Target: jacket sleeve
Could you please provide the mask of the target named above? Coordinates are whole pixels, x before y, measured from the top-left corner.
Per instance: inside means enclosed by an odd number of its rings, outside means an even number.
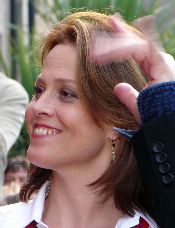
[[[20,83],[7,77],[0,73],[0,160],[1,164],[0,165],[4,165],[8,151],[14,143],[19,135],[22,125],[24,121],[24,118],[26,106],[28,102],[28,97],[27,93]]]
[[[134,149],[139,168],[143,176],[145,183],[149,186],[152,191],[153,197],[153,209],[156,216],[158,222],[161,228],[175,228],[175,113],[170,114],[162,117],[157,118],[142,125],[141,129],[136,133],[132,139]]]

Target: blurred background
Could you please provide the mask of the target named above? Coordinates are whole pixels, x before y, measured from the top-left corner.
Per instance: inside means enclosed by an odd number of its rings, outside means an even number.
[[[175,13],[174,8],[175,4],[175,0],[5,0],[0,0],[0,70],[8,76],[20,82],[25,87],[31,99],[33,92],[33,88],[36,77],[40,71],[38,59],[39,59],[39,45],[41,40],[58,20],[62,19],[66,14],[80,10],[94,10],[110,14],[118,12],[130,23],[137,18],[147,15],[155,15],[156,24],[159,32],[162,43],[166,51],[175,57]],[[28,138],[24,124],[20,136],[11,150],[8,157],[12,157],[18,155],[25,155],[28,144]]]

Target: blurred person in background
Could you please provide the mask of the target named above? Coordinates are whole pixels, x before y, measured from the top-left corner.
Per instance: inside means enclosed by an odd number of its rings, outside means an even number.
[[[23,156],[18,156],[8,159],[8,163],[5,171],[4,182],[3,191],[3,195],[4,199],[3,200],[3,204],[8,204],[15,203],[19,201],[19,192],[20,188],[24,182],[27,175],[28,165],[28,160]]]
[[[7,166],[5,170],[4,185],[8,185],[14,182],[20,185],[20,187],[23,183],[26,177],[27,172],[28,168],[28,162],[26,158],[27,157],[21,156],[17,156],[9,159],[8,160]]]
[[[4,180],[4,173],[7,163],[7,159],[8,153],[10,149],[17,139],[20,133],[21,128],[24,121],[25,110],[28,103],[28,94],[20,83],[12,79],[5,76],[4,74],[0,73],[0,197],[2,200],[2,188]]]

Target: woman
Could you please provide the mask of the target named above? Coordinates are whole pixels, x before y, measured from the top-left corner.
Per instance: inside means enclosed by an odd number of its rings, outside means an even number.
[[[111,33],[116,31],[109,22],[109,17],[98,13],[87,12],[74,14],[66,18],[53,29],[44,42],[42,56],[42,71],[36,82],[35,94],[26,112],[26,121],[30,139],[30,144],[28,150],[28,157],[31,163],[26,183],[21,190],[20,197],[23,202],[28,202],[5,207],[1,209],[0,223],[2,227],[36,227],[37,223],[41,227],[138,227],[157,227],[156,223],[151,219],[154,215],[149,191],[140,176],[130,141],[113,130],[114,126],[121,129],[137,130],[138,125],[128,110],[114,96],[113,87],[122,81],[131,84],[136,90],[141,90],[146,84],[144,77],[133,59],[119,61],[114,57],[112,62],[102,64],[94,61],[91,51],[94,34],[102,32],[106,37],[106,32]],[[117,25],[121,24],[129,30],[133,37],[143,41],[149,49],[149,44],[141,34],[120,20]],[[40,189],[36,200],[28,201],[31,195]]]

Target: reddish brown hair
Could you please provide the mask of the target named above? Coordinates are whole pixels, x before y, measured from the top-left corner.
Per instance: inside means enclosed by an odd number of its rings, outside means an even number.
[[[113,62],[106,64],[97,64],[92,61],[90,53],[94,31],[99,30],[102,32],[112,32],[108,24],[108,16],[99,13],[91,12],[79,12],[69,16],[59,23],[50,33],[46,38],[44,42],[42,54],[42,61],[54,46],[59,44],[68,42],[76,45],[78,65],[77,66],[77,82],[79,91],[84,103],[89,111],[95,118],[99,124],[109,124],[118,127],[128,129],[133,129],[136,127],[136,123],[133,117],[123,105],[116,98],[113,93],[113,89],[116,84],[120,82],[126,82],[130,84],[139,91],[145,86],[145,80],[136,63],[132,59],[120,62]],[[146,211],[150,213],[150,207],[147,190],[143,184],[137,168],[137,166],[132,149],[131,143],[123,137],[121,137],[116,147],[117,151],[116,152],[117,156],[116,160],[97,181],[91,184],[91,187],[100,188],[100,192],[104,194],[105,198],[113,196],[116,207],[128,214],[133,215],[134,213],[134,209],[138,209]],[[31,165],[26,183],[21,190],[20,197],[22,201],[27,201],[32,193],[40,188],[43,183],[50,178],[52,171]],[[127,28],[132,29],[132,27]]]

